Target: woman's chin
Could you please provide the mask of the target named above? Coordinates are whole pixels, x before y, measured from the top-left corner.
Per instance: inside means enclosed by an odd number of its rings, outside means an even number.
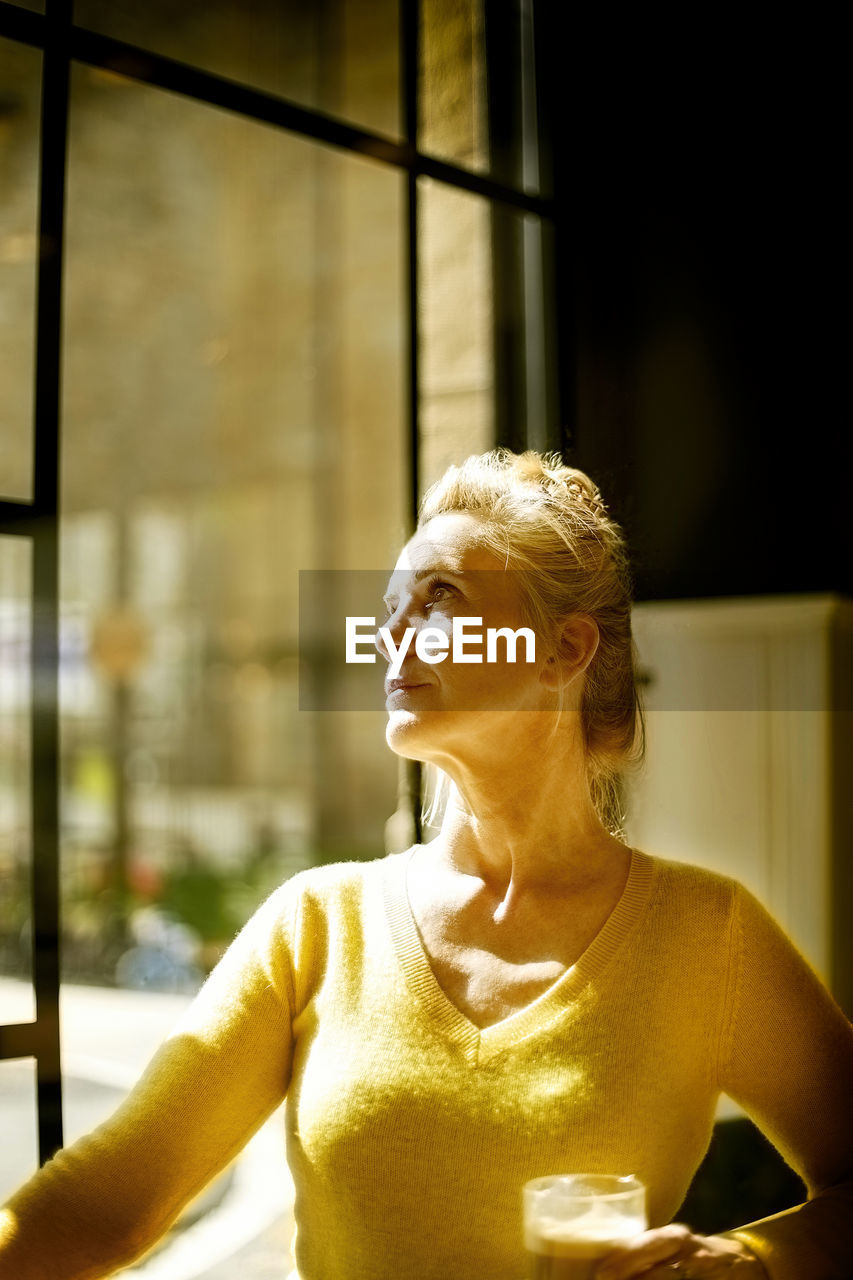
[[[390,708],[386,728],[386,741],[391,750],[402,757],[425,761],[432,757],[436,749],[437,729],[443,713],[419,711],[407,708]]]
[[[419,732],[421,716],[409,710],[396,708],[389,711],[385,734],[387,743],[391,750],[402,756],[415,759],[420,757],[414,749],[417,742],[423,735]]]

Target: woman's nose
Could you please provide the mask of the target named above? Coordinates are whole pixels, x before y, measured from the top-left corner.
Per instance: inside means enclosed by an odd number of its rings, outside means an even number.
[[[406,609],[400,603],[388,616],[377,630],[374,637],[375,648],[386,662],[393,661],[381,633],[384,629],[394,642],[394,646],[398,648],[408,626],[412,625]]]
[[[390,661],[390,656],[388,653],[381,635],[381,629],[377,628],[374,637],[374,644],[379,654],[386,662]],[[382,626],[383,627],[387,626],[388,619]]]

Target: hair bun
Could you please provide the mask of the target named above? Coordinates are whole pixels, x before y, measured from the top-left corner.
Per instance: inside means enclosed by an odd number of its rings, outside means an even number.
[[[513,469],[519,479],[540,485],[553,498],[577,506],[581,506],[598,518],[607,517],[608,512],[599,489],[586,473],[564,464],[559,454],[551,453],[540,455],[531,450],[515,458]]]
[[[602,498],[600,491],[585,475],[584,478],[588,487],[585,487],[576,477],[568,482],[567,488],[576,500],[582,503],[595,515],[600,517],[608,514],[606,506]]]

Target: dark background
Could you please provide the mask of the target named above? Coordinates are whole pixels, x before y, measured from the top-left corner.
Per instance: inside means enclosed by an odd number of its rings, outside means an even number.
[[[834,58],[840,35],[818,19],[750,32],[740,19],[709,10],[626,31],[624,19],[571,18],[550,33],[547,89],[553,96],[555,183],[563,232],[558,265],[562,318],[563,416],[570,435],[568,459],[592,474],[629,535],[639,599],[853,590],[847,434],[846,245],[839,81]]]

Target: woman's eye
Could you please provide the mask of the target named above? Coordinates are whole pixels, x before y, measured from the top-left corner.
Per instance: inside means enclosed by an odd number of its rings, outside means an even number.
[[[431,582],[428,589],[428,598],[424,605],[427,609],[431,608],[434,604],[439,603],[448,598],[453,594],[453,587],[448,583],[441,581]]]

